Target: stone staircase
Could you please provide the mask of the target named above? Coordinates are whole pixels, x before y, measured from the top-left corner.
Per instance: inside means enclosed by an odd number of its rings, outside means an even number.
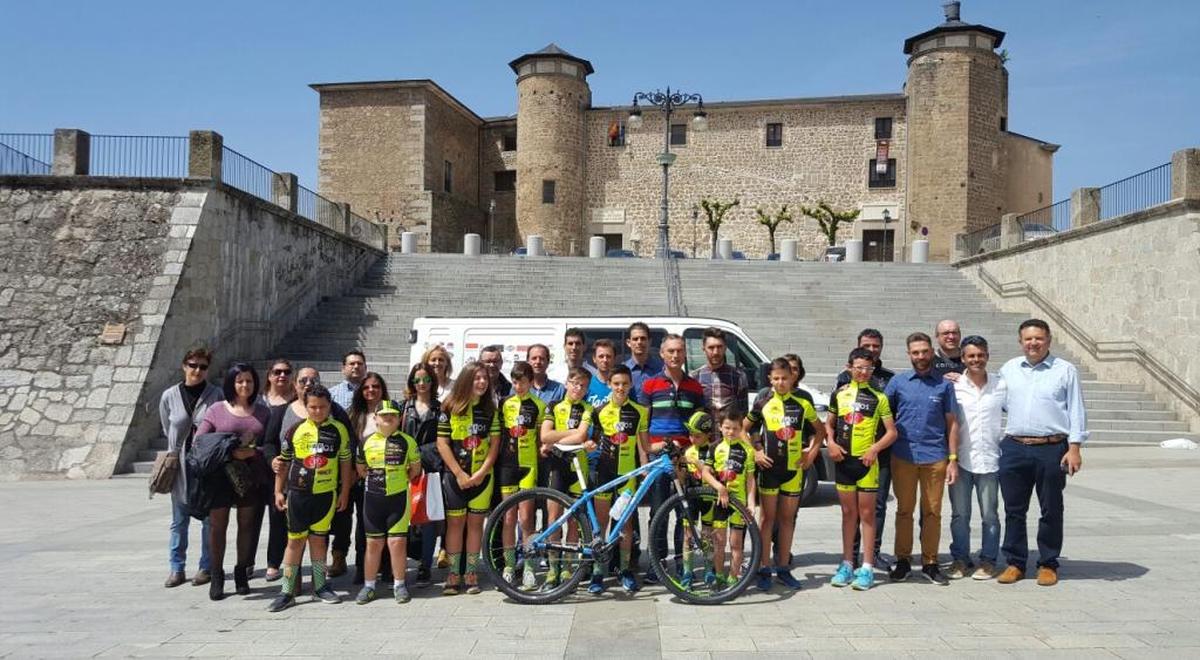
[[[421,316],[660,316],[669,314],[663,267],[655,260],[641,259],[523,258],[488,256],[470,259],[457,255],[392,255],[380,260],[347,296],[324,300],[267,358],[289,357],[296,366],[315,366],[330,385],[340,380],[340,358],[345,351],[357,347],[367,355],[369,369],[379,372],[392,387],[400,387],[407,375],[410,330],[414,319]],[[884,364],[897,371],[908,367],[903,338],[917,330],[932,335],[935,323],[942,318],[958,319],[965,334],[981,334],[990,340],[993,367],[1019,354],[1015,331],[1024,315],[1001,312],[966,278],[949,266],[936,264],[901,264],[680,260],[679,269],[687,315],[736,321],[770,357],[793,351],[804,359],[808,382],[828,392],[861,328],[874,327],[885,335]],[[1081,368],[1093,442],[1143,445],[1175,437],[1194,437],[1176,415],[1137,384],[1097,381],[1093,373]],[[140,458],[153,459],[153,448]]]

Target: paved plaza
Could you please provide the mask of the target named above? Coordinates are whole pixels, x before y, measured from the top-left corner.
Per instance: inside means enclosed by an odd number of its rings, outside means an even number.
[[[631,598],[612,592],[600,599],[582,595],[556,605],[533,607],[508,603],[494,590],[477,596],[440,597],[433,588],[415,591],[413,602],[399,607],[385,597],[367,606],[307,602],[276,616],[264,611],[279,585],[252,580],[253,595],[209,602],[206,588],[165,589],[168,499],[147,500],[144,479],[2,483],[0,491],[6,504],[0,540],[0,656],[15,658],[109,656],[417,656],[727,658],[769,653],[800,657],[882,656],[945,657],[1186,657],[1200,654],[1200,594],[1196,590],[1196,558],[1200,549],[1200,452],[1124,447],[1097,447],[1085,452],[1084,471],[1069,482],[1062,582],[1055,588],[1040,588],[1030,579],[1011,586],[963,580],[942,588],[914,578],[903,584],[882,583],[866,594],[827,585],[837,560],[839,512],[831,485],[822,485],[817,501],[800,512],[797,574],[805,577],[803,592],[762,594],[752,590],[733,604],[708,608],[675,603],[661,588],[649,587]],[[343,594],[350,589],[348,576],[334,582]],[[893,537],[889,519],[885,551]]]

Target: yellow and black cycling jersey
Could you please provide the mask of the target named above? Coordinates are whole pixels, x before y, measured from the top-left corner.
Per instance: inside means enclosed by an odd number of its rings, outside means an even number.
[[[754,449],[749,443],[739,438],[725,438],[713,449],[713,474],[728,490],[731,497],[735,498],[744,503],[748,502],[748,481],[755,472]]]
[[[648,417],[646,408],[628,399],[622,406],[611,400],[593,412],[593,427],[599,434],[600,455],[598,469],[603,473],[621,475],[636,469],[638,458],[638,434],[648,431]]]
[[[388,496],[403,493],[407,490],[409,483],[408,472],[411,465],[420,463],[420,455],[417,449],[415,440],[410,436],[398,430],[388,437],[376,432],[370,436],[359,445],[357,461],[366,467],[365,492],[371,495],[381,495]]]
[[[829,411],[836,416],[834,436],[835,442],[852,456],[861,456],[879,437],[877,433],[882,424],[882,419],[892,417],[889,401],[885,395],[868,384],[851,381],[835,390],[831,396]]]
[[[287,486],[290,491],[318,494],[333,492],[337,488],[340,461],[350,461],[349,433],[343,424],[331,418],[319,424],[306,419],[287,431],[281,439],[280,458],[291,463],[288,468]]]
[[[564,398],[552,404],[547,415],[553,422],[555,431],[567,431],[574,430],[583,426],[590,426],[595,408],[591,404],[583,400],[573,401],[568,398]]]
[[[542,400],[527,393],[523,395],[514,394],[504,399],[500,407],[500,416],[504,431],[503,439],[497,463],[501,466],[514,467],[536,467],[539,454],[538,439],[541,425],[545,417],[546,406]]]
[[[820,423],[815,410],[810,400],[795,390],[780,394],[771,389],[760,392],[746,418],[756,427],[761,426],[761,434],[764,452],[771,458],[777,468],[783,470],[795,470],[802,460],[804,449],[811,439],[813,425]]]
[[[438,437],[447,437],[450,441],[451,450],[455,460],[463,470],[470,474],[481,468],[487,457],[491,444],[491,436],[499,434],[500,430],[498,413],[491,407],[490,402],[477,402],[468,405],[463,414],[453,414],[445,410],[439,416],[437,432]]]
[[[714,464],[714,451],[717,443],[708,442],[702,445],[694,443],[687,448],[684,453],[687,482],[688,487],[697,487],[705,485],[702,475],[702,471],[705,466],[712,468]]]

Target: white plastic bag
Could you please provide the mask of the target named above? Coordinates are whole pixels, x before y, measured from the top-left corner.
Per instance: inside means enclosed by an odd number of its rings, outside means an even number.
[[[1195,450],[1200,447],[1196,442],[1186,438],[1175,438],[1160,442],[1160,447],[1166,449],[1172,449]]]

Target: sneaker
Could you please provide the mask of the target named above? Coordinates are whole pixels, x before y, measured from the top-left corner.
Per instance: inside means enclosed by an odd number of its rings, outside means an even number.
[[[265,570],[264,579],[267,582],[273,582],[277,581],[282,578],[282,574],[279,568],[269,567]]]
[[[470,573],[470,578],[474,582],[466,584],[465,593],[469,595],[478,595],[482,591],[478,583],[478,576],[474,573]]]
[[[523,571],[522,582],[521,586],[523,590],[530,591],[534,590],[538,587],[537,578],[534,571],[528,569]]]
[[[949,580],[936,563],[924,565],[921,570],[921,575],[926,579],[933,583],[941,586],[945,586],[949,584]]]
[[[460,594],[460,585],[453,585],[447,582],[444,586],[442,593],[443,596],[456,596]]]
[[[891,556],[877,552],[876,555],[875,567],[885,572],[890,571],[894,564],[893,559]]]
[[[904,559],[898,559],[889,574],[889,580],[893,582],[902,582],[908,579],[911,570],[911,565],[909,561]]]
[[[571,579],[573,574],[571,570],[566,568],[560,570],[559,577],[560,581],[567,582]]]
[[[416,586],[419,588],[427,587],[431,585],[431,570],[427,567],[419,567],[417,572],[416,581]]]
[[[186,582],[186,577],[184,571],[172,571],[168,576],[164,584],[164,588],[171,588],[179,586]]]
[[[658,584],[659,582],[657,574],[652,569],[648,569],[643,577],[643,582],[647,584]]]
[[[211,582],[211,575],[208,570],[200,569],[194,576],[192,582],[193,586],[201,586]]]
[[[515,568],[507,566],[502,570],[502,581],[509,584],[513,583],[515,580]]]
[[[632,571],[627,570],[621,572],[620,579],[622,586],[627,593],[636,593],[640,588],[636,577]]]
[[[268,612],[276,613],[284,610],[294,605],[296,600],[293,596],[286,594],[281,594],[274,599],[270,604],[268,608]]]
[[[599,595],[604,593],[606,589],[603,579],[598,576],[593,576],[587,590],[591,595]]]
[[[409,602],[411,600],[411,596],[408,591],[405,585],[402,584],[394,588],[394,599],[397,604],[401,604]]]
[[[875,584],[874,570],[863,567],[855,571],[852,586],[853,590],[864,591],[868,590]]]
[[[975,570],[972,575],[972,579],[981,581],[990,580],[996,577],[997,572],[995,566],[992,562],[983,561]]]
[[[851,566],[845,562],[841,562],[830,583],[833,587],[844,587],[849,585],[854,578],[854,572]]]
[[[327,584],[314,592],[315,597],[328,604],[337,604],[342,602],[342,598],[335,592],[331,585]]]
[[[760,568],[757,573],[757,580],[756,585],[759,590],[765,591],[769,591],[772,585],[773,574],[771,568]]]
[[[540,590],[546,592],[556,589],[559,585],[559,575],[553,572],[548,572]]]
[[[947,578],[954,580],[965,578],[971,570],[971,565],[967,562],[960,560],[955,560],[947,570],[945,574]]]
[[[692,589],[693,581],[693,574],[690,572],[685,572],[679,579],[679,584],[684,590],[689,591]]]
[[[365,586],[359,591],[355,602],[360,605],[364,605],[372,601],[376,598],[376,592],[373,587]]]
[[[798,579],[794,577],[789,569],[780,567],[776,569],[776,576],[777,580],[792,590],[802,590],[802,584]]]
[[[704,582],[707,586],[711,587],[716,584],[717,578],[715,571],[711,568],[706,570],[704,577]]]

